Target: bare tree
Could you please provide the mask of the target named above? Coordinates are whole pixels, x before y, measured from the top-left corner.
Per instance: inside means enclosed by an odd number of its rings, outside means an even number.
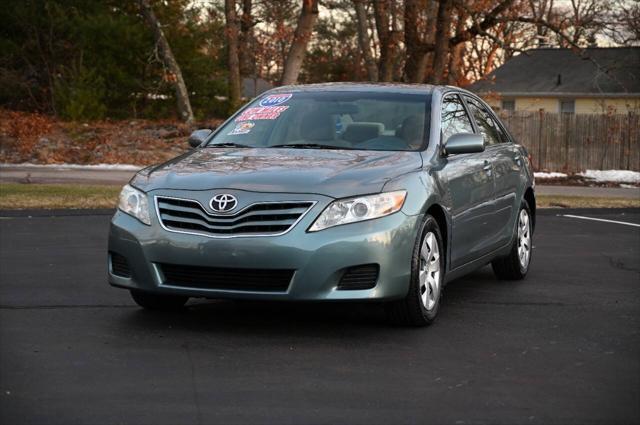
[[[248,76],[253,77],[256,75],[255,50],[255,41],[253,29],[256,23],[254,21],[252,14],[252,0],[242,0],[242,16],[240,22],[240,45],[239,52],[240,72],[241,76]]]
[[[309,40],[311,37],[314,25],[317,20],[319,12],[318,7],[319,0],[303,0],[301,12],[297,24],[296,30],[284,66],[281,82],[282,85],[295,84],[297,82],[301,69]]]
[[[466,43],[458,43],[457,45],[451,46],[451,50],[448,68],[448,75],[447,79],[449,84],[458,85],[463,85],[466,81],[464,73],[464,58],[466,50]],[[465,10],[461,8],[456,8],[457,21],[455,27],[455,33],[456,35],[464,30],[467,18],[467,15]]]
[[[595,43],[595,35],[600,32],[605,25],[602,18],[605,16],[606,11],[610,4],[601,0],[571,0],[571,12],[568,17],[568,24],[571,28],[572,41],[574,45],[583,45]]]
[[[241,92],[240,69],[238,51],[238,22],[236,10],[236,0],[225,0],[226,31],[228,66],[229,100],[231,110],[237,109],[241,102]]]
[[[451,34],[452,0],[441,0],[438,8],[436,34],[434,48],[433,71],[429,82],[436,84],[441,84],[444,80],[444,72],[448,63],[448,58]]]
[[[416,83],[423,82],[427,56],[423,48],[423,44],[422,35],[424,31],[424,26],[420,24],[424,18],[422,11],[426,9],[427,0],[406,0],[404,12],[404,40],[406,48],[406,56],[404,74],[406,81]]]
[[[181,70],[175,58],[168,42],[165,36],[160,23],[147,0],[139,0],[140,9],[143,16],[153,31],[156,44],[162,60],[164,64],[170,73],[169,81],[171,81],[175,88],[178,111],[181,119],[188,124],[192,124],[194,120],[193,114],[186,85],[183,78]]]
[[[424,82],[426,77],[430,59],[432,59],[432,50],[426,46],[434,43],[435,39],[436,22],[438,6],[437,0],[406,0],[404,14],[404,42],[406,49],[406,57],[404,71],[404,78],[406,82],[419,83]]]
[[[640,42],[640,1],[615,0],[608,14],[607,24],[604,33],[608,36],[615,42],[622,45],[638,45]]]
[[[353,0],[356,12],[358,35],[358,43],[363,56],[369,80],[374,81],[378,81],[378,71],[376,63],[371,50],[371,43],[368,31],[368,18],[364,0]]]
[[[390,0],[374,0],[374,9],[376,28],[380,46],[379,67],[379,80],[384,82],[393,81],[394,59],[396,44],[396,35],[390,27]]]

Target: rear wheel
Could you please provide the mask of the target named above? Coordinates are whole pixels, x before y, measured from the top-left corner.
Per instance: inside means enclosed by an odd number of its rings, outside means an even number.
[[[146,309],[152,310],[169,311],[174,311],[182,309],[187,301],[189,297],[161,294],[157,294],[136,290],[131,290],[130,292],[133,299],[138,305]]]
[[[506,257],[498,258],[492,262],[492,267],[496,276],[500,279],[507,280],[519,280],[524,279],[528,271],[531,259],[532,251],[532,222],[530,210],[527,202],[523,201],[521,205],[517,220],[516,233],[510,253]]]
[[[436,221],[432,216],[427,215],[415,245],[412,258],[411,282],[407,296],[401,300],[388,304],[387,311],[390,320],[396,324],[412,326],[423,326],[431,324],[436,318],[439,308],[442,291],[442,285],[444,274],[444,255],[443,244],[440,230]]]

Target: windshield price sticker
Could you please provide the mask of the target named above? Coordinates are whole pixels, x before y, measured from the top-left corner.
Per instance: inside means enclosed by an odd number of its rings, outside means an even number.
[[[250,121],[245,122],[237,123],[235,127],[228,135],[237,135],[248,134],[255,125],[256,124]]]
[[[275,106],[280,105],[288,101],[292,96],[292,94],[275,94],[267,96],[260,101],[259,105],[263,107]]]
[[[255,107],[249,108],[241,113],[236,119],[235,121],[242,121],[265,120],[274,120],[278,118],[282,112],[286,111],[290,106],[266,106],[264,107]]]

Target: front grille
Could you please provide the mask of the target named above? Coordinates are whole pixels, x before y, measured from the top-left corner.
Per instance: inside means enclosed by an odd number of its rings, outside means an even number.
[[[220,268],[181,265],[161,263],[160,268],[164,277],[163,284],[172,286],[207,289],[276,292],[286,292],[295,270],[283,269],[254,269]]]
[[[131,276],[131,271],[127,259],[123,256],[114,252],[110,252],[111,264],[111,270],[113,274],[121,277],[130,278]]]
[[[256,203],[234,214],[216,215],[209,214],[197,201],[161,197],[157,197],[158,215],[164,227],[169,230],[196,233],[219,237],[245,235],[275,235],[285,233],[305,214],[314,203],[310,202],[278,202]]]
[[[338,285],[338,290],[355,290],[370,289],[375,287],[378,278],[379,270],[379,266],[376,264],[369,264],[367,265],[357,266],[348,268],[343,274]]]

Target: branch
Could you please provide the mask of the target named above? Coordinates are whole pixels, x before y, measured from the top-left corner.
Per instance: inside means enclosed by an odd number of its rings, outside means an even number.
[[[492,27],[497,23],[501,21],[498,16],[510,7],[514,0],[503,0],[485,16],[482,22],[473,26],[467,30],[457,35],[450,39],[450,44],[454,45],[471,40],[476,36]],[[454,5],[461,7],[465,7],[462,0],[455,0]]]

